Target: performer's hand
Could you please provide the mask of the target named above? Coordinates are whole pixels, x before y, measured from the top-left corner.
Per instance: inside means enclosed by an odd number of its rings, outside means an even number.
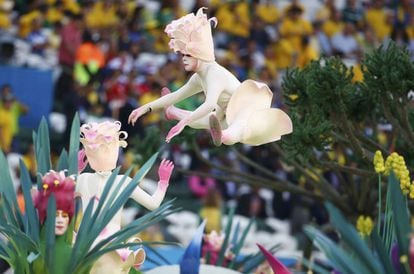
[[[170,89],[167,87],[163,87],[161,91],[161,96],[163,96],[167,95],[171,93]]]
[[[161,190],[166,190],[169,184],[169,182],[174,166],[173,162],[169,160],[163,159],[158,170],[159,180],[159,186],[163,189]]]
[[[86,167],[88,163],[88,159],[86,158],[86,154],[84,149],[81,149],[78,153],[78,172],[81,173]]]
[[[168,133],[166,138],[166,142],[169,143],[173,137],[177,136],[178,134],[182,132],[186,125],[187,125],[188,121],[187,119],[184,119],[179,122],[173,127],[172,127]]]
[[[142,106],[138,108],[137,108],[131,112],[130,116],[129,114],[128,123],[135,125],[136,120],[140,117],[147,113],[148,112],[152,111],[151,110],[148,106]]]

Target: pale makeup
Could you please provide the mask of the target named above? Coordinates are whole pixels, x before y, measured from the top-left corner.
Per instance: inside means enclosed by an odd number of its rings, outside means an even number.
[[[61,210],[57,210],[56,212],[55,229],[55,234],[59,236],[64,234],[67,231],[69,223],[69,217],[68,213]]]
[[[197,58],[195,58],[189,55],[183,55],[182,58],[183,63],[185,71],[196,71],[197,65],[198,67],[198,62]]]

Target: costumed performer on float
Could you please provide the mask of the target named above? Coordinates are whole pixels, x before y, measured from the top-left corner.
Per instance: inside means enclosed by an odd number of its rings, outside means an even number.
[[[165,108],[166,118],[179,121],[169,132],[166,138],[166,142],[170,142],[173,137],[177,135],[187,126],[197,129],[210,129],[214,144],[218,146],[222,144],[231,145],[239,142],[244,144],[259,145],[279,140],[281,136],[292,132],[292,122],[288,115],[280,109],[271,108],[272,92],[266,84],[248,79],[242,83],[227,69],[215,62],[214,49],[211,28],[211,21],[217,25],[216,17],[208,19],[201,7],[195,15],[191,13],[171,22],[164,30],[171,39],[169,45],[171,49],[182,54],[182,59],[185,70],[195,72],[187,82],[175,92],[170,92],[169,88],[163,88],[161,98],[146,104],[132,111],[129,117],[129,122],[134,124],[139,117],[155,109]],[[205,100],[195,111],[188,111],[176,107],[173,105],[199,92],[204,92]]]
[[[69,228],[74,215],[75,205],[74,197],[75,189],[75,181],[73,176],[66,177],[64,171],[57,172],[52,170],[42,177],[42,188],[34,193],[34,205],[38,212],[40,224],[42,229],[47,217],[47,209],[48,201],[52,194],[54,194],[56,205],[55,230],[55,244],[54,257],[55,261],[54,265],[54,269],[49,272],[59,274],[65,274],[69,265],[69,260],[71,259],[73,230]],[[44,258],[38,257],[33,264],[33,273],[47,273],[47,269],[45,263]],[[41,237],[41,249],[45,255],[46,243],[45,237],[46,239],[45,231],[42,230]]]
[[[82,173],[77,177],[76,192],[81,198],[84,212],[90,199],[99,200],[109,177],[116,166],[119,152],[119,147],[127,147],[126,139],[128,134],[124,131],[120,131],[121,125],[119,121],[114,122],[106,121],[101,123],[95,123],[85,124],[81,126],[81,136],[80,141],[85,149],[79,153],[80,167],[82,171],[88,162],[94,173]],[[104,254],[94,265],[90,273],[109,273],[113,274],[118,273],[128,273],[131,267],[139,268],[145,259],[145,253],[143,249],[132,250],[128,248],[125,248]],[[158,171],[159,177],[159,182],[156,190],[151,196],[138,186],[136,188],[130,197],[149,210],[153,210],[159,207],[165,195],[174,166],[172,162],[164,159],[161,163]],[[98,237],[96,243],[112,235],[121,229],[122,208],[115,215]],[[123,179],[124,175],[118,175],[113,184],[119,183]],[[128,176],[124,185],[127,185],[132,179]],[[137,237],[128,241],[141,241]],[[85,154],[87,160],[83,161]]]

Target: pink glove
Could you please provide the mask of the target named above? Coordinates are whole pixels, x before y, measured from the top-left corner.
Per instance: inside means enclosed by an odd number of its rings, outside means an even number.
[[[158,184],[162,191],[166,191],[167,188],[169,184],[170,177],[172,173],[174,166],[173,162],[172,161],[163,159],[161,162],[158,172],[159,178],[159,184]]]
[[[144,106],[139,107],[132,111],[130,115],[129,114],[128,123],[134,125],[137,119],[147,113],[151,111],[151,108],[147,106],[144,105]]]
[[[183,128],[184,129],[188,122],[188,119],[184,119],[179,122],[172,128],[170,130],[167,135],[166,140],[167,143],[169,143],[173,137],[177,136],[178,134],[182,132]]]
[[[86,158],[86,154],[84,149],[81,149],[78,153],[78,172],[81,173],[86,167],[88,163],[88,159]]]

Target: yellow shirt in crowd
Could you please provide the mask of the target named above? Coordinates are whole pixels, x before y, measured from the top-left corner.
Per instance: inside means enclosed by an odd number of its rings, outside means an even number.
[[[258,4],[256,8],[256,15],[261,19],[267,24],[273,24],[277,22],[281,17],[280,12],[275,5],[271,4]]]
[[[383,41],[384,39],[390,35],[391,30],[391,26],[387,23],[387,19],[388,15],[385,10],[381,9],[368,9],[365,16],[368,24],[372,29],[373,30],[376,37],[379,41]]]
[[[115,5],[111,5],[110,7],[105,7],[103,2],[100,2],[100,1],[95,3],[90,12],[86,14],[86,18],[85,18],[87,26],[92,28],[111,27],[117,25],[119,20],[116,14],[116,9]]]
[[[313,31],[313,28],[311,24],[308,20],[301,18],[297,20],[293,20],[289,18],[285,18],[282,22],[279,31],[282,37],[287,39],[289,41],[293,48],[296,52],[300,51],[301,47],[301,42],[302,36],[307,35],[311,35]]]
[[[217,207],[205,207],[201,209],[200,213],[200,217],[207,220],[206,225],[206,232],[208,233],[214,230],[215,231],[221,231],[221,209]]]
[[[217,11],[216,15],[218,22],[217,29],[227,32],[233,35],[245,38],[249,37],[250,33],[250,25],[251,23],[249,13],[249,7],[248,3],[243,2],[236,4],[234,10],[231,10],[231,6],[229,4],[225,4],[219,7]]]
[[[12,111],[6,109],[2,107],[0,107],[0,118],[1,116],[0,123],[0,148],[4,151],[10,151],[12,139],[13,137],[13,116]]]
[[[343,22],[339,22],[331,20],[327,20],[322,26],[322,29],[325,34],[330,38],[331,38],[336,34],[342,31],[342,30],[344,26]]]

